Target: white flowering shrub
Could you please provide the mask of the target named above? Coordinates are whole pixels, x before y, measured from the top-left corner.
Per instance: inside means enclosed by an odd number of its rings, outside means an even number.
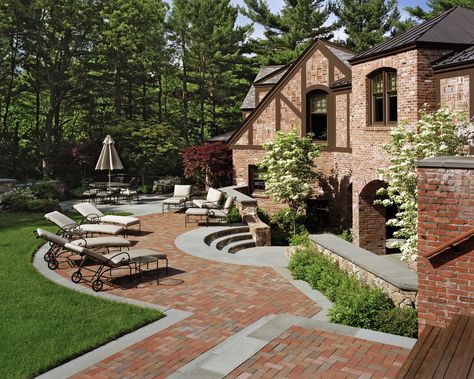
[[[261,177],[265,182],[265,191],[268,195],[272,196],[274,200],[287,204],[295,216],[306,207],[306,202],[311,196],[313,192],[312,185],[320,174],[316,170],[314,160],[319,154],[321,145],[314,143],[311,134],[304,137],[299,137],[297,133],[294,129],[287,133],[278,132],[274,142],[269,142],[264,144],[265,154],[264,158],[259,167],[262,170]]]
[[[416,130],[408,130],[405,123],[401,123],[395,128],[390,131],[391,143],[383,146],[385,150],[390,153],[389,166],[381,171],[388,179],[388,187],[380,189],[378,193],[387,197],[376,202],[388,206],[396,206],[398,210],[395,218],[388,220],[387,225],[397,227],[394,236],[406,240],[400,247],[402,254],[402,260],[417,260],[417,195],[415,161],[426,158],[438,156],[444,156],[463,155],[468,139],[473,137],[473,121],[459,121],[466,120],[465,114],[442,108],[432,113],[422,112],[420,120],[416,123]]]

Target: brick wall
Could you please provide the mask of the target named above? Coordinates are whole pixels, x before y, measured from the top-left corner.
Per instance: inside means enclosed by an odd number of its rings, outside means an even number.
[[[462,75],[448,78],[444,78],[440,79],[439,83],[440,87],[440,100],[441,104],[446,105],[448,108],[456,110],[469,110],[470,92],[469,90],[470,86],[470,79],[469,75]]]
[[[385,217],[381,215],[382,210],[371,206],[360,194],[368,192],[366,186],[373,187],[375,183],[383,184],[384,179],[380,172],[380,168],[388,166],[388,156],[382,146],[390,141],[389,133],[390,127],[370,125],[368,117],[368,83],[367,76],[374,71],[383,67],[397,69],[398,103],[398,121],[403,120],[407,122],[407,128],[413,128],[418,117],[419,111],[425,102],[433,107],[436,102],[434,79],[430,63],[445,53],[437,50],[418,49],[402,52],[394,55],[356,64],[352,69],[351,131],[351,142],[353,150],[352,163],[353,169],[353,226],[354,242],[365,249],[380,254],[385,254],[385,247],[380,240],[385,237]],[[366,238],[372,234],[374,239]]]
[[[430,259],[425,258],[420,255],[432,251],[441,245],[461,235],[474,227],[474,157],[466,157],[446,158],[440,157],[422,161],[417,163],[418,187],[418,285],[419,291],[418,304],[419,324],[420,332],[426,324],[445,327],[456,314],[474,314],[474,237],[469,240]]]

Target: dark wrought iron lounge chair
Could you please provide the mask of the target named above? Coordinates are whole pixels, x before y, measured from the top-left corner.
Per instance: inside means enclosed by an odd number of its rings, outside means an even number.
[[[78,246],[82,246],[102,252],[109,253],[111,248],[118,248],[120,251],[123,247],[128,249],[131,245],[131,242],[122,237],[109,236],[105,237],[85,238],[81,238],[69,241],[69,240],[60,236],[45,230],[39,228],[34,232],[38,238],[42,238],[49,242],[50,247],[44,256],[44,260],[48,263],[48,268],[54,270],[58,268],[60,262],[60,258],[64,257],[66,262],[72,266],[71,258],[71,252],[64,249],[65,244],[69,242],[74,245]]]

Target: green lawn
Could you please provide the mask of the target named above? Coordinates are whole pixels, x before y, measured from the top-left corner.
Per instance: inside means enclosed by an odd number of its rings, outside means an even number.
[[[44,221],[42,214],[25,213],[17,214],[0,213],[0,378],[19,378],[32,377],[55,366],[161,317],[161,312],[104,300],[78,293],[54,284],[38,273],[32,265],[32,254],[42,244],[42,240],[37,240],[32,231],[39,227],[54,231],[56,230]]]

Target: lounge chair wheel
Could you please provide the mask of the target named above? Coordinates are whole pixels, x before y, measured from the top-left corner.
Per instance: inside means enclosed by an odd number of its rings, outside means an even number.
[[[44,255],[44,259],[46,262],[50,262],[53,258],[54,260],[54,254],[50,252],[48,252]]]
[[[79,283],[82,279],[82,273],[79,271],[77,271],[72,274],[71,279],[74,283]]]
[[[55,259],[53,259],[48,262],[48,268],[51,270],[56,270],[58,268],[59,264],[59,262]]]
[[[96,292],[100,292],[103,287],[103,281],[99,279],[96,279],[92,284],[92,289]]]

